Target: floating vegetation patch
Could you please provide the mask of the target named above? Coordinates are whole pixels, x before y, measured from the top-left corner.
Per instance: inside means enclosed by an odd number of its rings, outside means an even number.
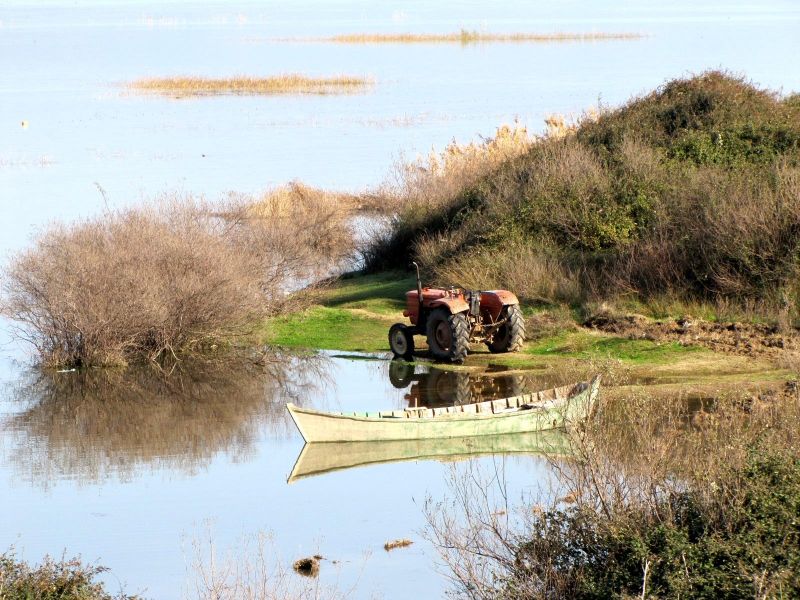
[[[308,577],[316,577],[319,573],[319,559],[323,557],[315,555],[316,556],[298,559],[293,564],[293,569],[299,574]]]
[[[398,539],[386,542],[384,545],[384,549],[388,552],[395,549],[407,547],[413,544],[413,541],[406,539]]]
[[[147,93],[171,96],[179,98],[218,95],[326,95],[359,93],[365,91],[375,83],[371,78],[358,76],[341,75],[329,77],[311,77],[295,73],[291,73],[262,78],[241,76],[226,78],[182,77],[150,78],[137,80],[129,84],[129,88],[136,91]]]
[[[308,41],[350,44],[399,43],[459,43],[464,45],[482,43],[539,43],[584,42],[622,40],[632,40],[644,38],[645,34],[629,32],[562,32],[540,33],[494,33],[463,29],[458,32],[429,34],[423,33],[364,33],[342,34],[328,37],[316,38],[286,38],[273,41]]]

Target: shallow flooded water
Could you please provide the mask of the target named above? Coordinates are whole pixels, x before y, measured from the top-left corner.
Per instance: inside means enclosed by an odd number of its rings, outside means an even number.
[[[43,554],[80,553],[87,559],[99,558],[130,591],[143,590],[149,598],[178,598],[191,578],[192,542],[211,530],[216,548],[236,547],[241,536],[261,532],[271,534],[283,562],[318,553],[326,557],[320,575],[322,584],[357,585],[357,597],[434,597],[442,594],[445,582],[433,569],[437,554],[419,535],[425,524],[423,505],[427,498],[442,499],[451,470],[471,459],[490,472],[501,468],[514,495],[548,489],[548,463],[529,439],[462,448],[424,447],[338,448],[340,459],[320,470],[318,448],[308,447],[300,458],[303,443],[283,406],[288,401],[327,410],[403,407],[422,400],[391,376],[388,356],[322,355],[273,357],[263,366],[190,369],[166,377],[149,368],[126,374],[68,372],[43,375],[33,373],[7,382],[2,409],[0,500],[11,518],[0,524],[0,537],[34,561]],[[418,365],[412,386],[449,373]],[[385,541],[410,537],[414,545],[388,553],[382,548]],[[499,375],[497,386],[525,390],[525,381]],[[466,376],[460,387],[486,388],[486,375],[472,377]],[[438,388],[443,395],[449,386],[440,381]],[[555,448],[555,438],[544,447]],[[329,447],[322,458],[330,461]]]
[[[614,106],[669,79],[711,68],[725,68],[785,93],[800,90],[800,73],[784,65],[800,51],[800,7],[788,0],[723,6],[712,2],[640,2],[634,7],[608,1],[567,3],[486,2],[203,2],[5,0],[0,11],[0,257],[24,248],[33,234],[54,219],[73,220],[164,194],[189,193],[215,198],[228,191],[253,193],[295,179],[333,189],[360,190],[383,181],[396,158],[492,135],[498,125],[516,120],[538,132],[549,113],[576,114],[598,104]],[[192,541],[210,526],[218,548],[233,547],[242,536],[271,531],[282,562],[319,553],[339,563],[323,562],[320,579],[347,588],[357,583],[356,597],[440,597],[447,582],[435,569],[436,553],[420,537],[425,499],[445,496],[450,472],[470,464],[503,469],[513,495],[548,489],[551,474],[544,459],[494,446],[495,454],[467,461],[456,447],[457,462],[442,462],[436,448],[371,448],[372,465],[320,464],[311,452],[298,462],[303,444],[283,407],[286,401],[327,410],[362,410],[450,404],[505,396],[565,383],[555,374],[462,373],[390,362],[386,356],[323,355],[279,358],[260,366],[189,369],[166,378],[153,371],[39,374],[28,370],[26,348],[11,340],[9,324],[0,321],[0,499],[7,517],[0,522],[0,550],[13,543],[26,559],[78,554],[112,568],[111,582],[155,598],[181,597],[191,576]],[[376,85],[366,93],[341,96],[222,96],[180,100],[128,93],[125,84],[137,78],[185,75],[213,77],[274,75],[288,71],[320,76],[347,74],[373,77]],[[364,32],[452,33],[462,28],[493,32],[628,32],[645,34],[642,39],[586,43],[329,45],[274,40]],[[405,536],[415,544],[387,553],[382,544]],[[299,463],[302,477],[286,482]]]

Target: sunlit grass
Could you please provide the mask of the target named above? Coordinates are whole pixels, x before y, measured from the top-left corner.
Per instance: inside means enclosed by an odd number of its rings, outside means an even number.
[[[139,79],[129,84],[129,88],[138,91],[180,97],[215,95],[276,95],[309,94],[324,95],[357,93],[365,90],[374,83],[371,78],[344,75],[316,78],[294,73],[263,78],[249,77],[214,78],[192,77],[175,77]]]
[[[458,32],[439,34],[398,33],[386,34],[366,33],[344,34],[310,40],[349,44],[398,43],[453,43],[468,44],[502,42],[507,43],[543,43],[566,42],[581,42],[615,40],[630,40],[643,38],[644,34],[621,32],[584,32],[520,33],[493,33],[462,29]]]

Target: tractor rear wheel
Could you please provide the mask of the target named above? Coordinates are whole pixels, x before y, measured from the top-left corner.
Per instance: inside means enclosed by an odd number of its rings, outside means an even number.
[[[402,323],[397,323],[392,325],[389,331],[388,338],[391,350],[395,356],[402,357],[411,357],[414,351],[414,345],[413,334],[409,327]]]
[[[494,353],[512,352],[520,350],[523,344],[525,335],[524,326],[524,321],[519,304],[505,306],[500,315],[500,319],[506,319],[505,323],[499,327],[492,337],[492,341],[487,343],[489,350]]]
[[[459,364],[463,362],[467,355],[469,344],[469,328],[466,318],[463,313],[451,314],[446,308],[437,308],[429,316],[427,322],[427,339],[429,348],[432,355],[439,360],[446,360]]]

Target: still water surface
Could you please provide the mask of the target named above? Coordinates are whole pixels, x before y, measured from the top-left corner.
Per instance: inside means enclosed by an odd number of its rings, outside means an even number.
[[[79,552],[88,559],[98,558],[134,590],[145,588],[146,595],[162,599],[181,595],[193,555],[191,543],[211,527],[217,548],[236,547],[241,536],[260,531],[272,533],[284,561],[318,553],[340,562],[337,568],[323,562],[322,583],[338,582],[346,588],[358,581],[359,597],[375,593],[388,598],[441,596],[444,581],[434,572],[435,552],[419,535],[425,524],[422,508],[426,498],[442,499],[454,462],[416,461],[360,467],[286,483],[303,443],[283,407],[287,401],[330,410],[352,410],[370,406],[398,408],[418,404],[422,396],[440,403],[452,374],[420,366],[403,381],[389,375],[390,363],[385,356],[339,356],[323,353],[315,357],[279,357],[263,368],[213,369],[175,374],[166,380],[151,371],[135,371],[125,376],[63,373],[43,377],[32,373],[8,384],[2,408],[3,430],[0,458],[0,501],[8,518],[0,527],[0,535],[32,559],[46,553]],[[480,457],[489,473],[501,468],[515,497],[538,490],[548,482],[547,460],[531,455]],[[526,389],[531,383],[525,377],[490,374],[470,377],[462,372],[457,387],[463,399],[480,399],[488,388]],[[388,553],[382,549],[384,542],[404,536],[416,541],[412,547]]]
[[[226,192],[255,192],[296,178],[323,187],[357,191],[383,181],[395,159],[492,134],[497,126],[517,119],[537,132],[548,113],[576,114],[599,103],[614,106],[671,78],[710,68],[728,68],[762,85],[787,92],[800,90],[800,72],[786,63],[800,54],[800,7],[794,2],[614,2],[340,1],[259,2],[43,1],[2,0],[0,14],[0,258],[25,247],[31,235],[54,219],[73,220],[166,193],[193,193],[215,198]],[[184,592],[190,541],[210,521],[221,548],[259,530],[274,532],[277,549],[286,561],[317,552],[341,561],[339,571],[323,563],[322,577],[350,583],[359,578],[358,594],[398,598],[442,596],[446,581],[434,571],[435,553],[419,538],[424,498],[444,496],[451,466],[433,460],[352,469],[285,483],[303,444],[282,408],[286,401],[333,410],[399,407],[412,403],[448,403],[476,395],[497,396],[562,382],[498,376],[466,377],[418,368],[414,374],[391,369],[388,361],[326,355],[315,358],[287,358],[258,371],[188,373],[167,383],[149,373],[136,373],[123,380],[66,373],[45,379],[26,369],[27,350],[10,339],[8,324],[0,324],[0,501],[5,510],[0,525],[0,548],[14,542],[26,558],[78,553],[109,566],[121,582],[154,598],[176,598]],[[372,76],[377,83],[369,93],[336,97],[220,97],[178,100],[129,94],[123,85],[139,77],[269,75],[293,71],[322,76],[342,73]],[[358,46],[276,42],[274,38],[311,37],[357,32],[453,32],[463,27],[494,32],[638,32],[644,39],[594,43]],[[549,471],[542,458],[517,456],[478,459],[487,470],[502,465],[514,495],[548,486]],[[381,548],[386,540],[408,536],[417,543],[389,554]]]

